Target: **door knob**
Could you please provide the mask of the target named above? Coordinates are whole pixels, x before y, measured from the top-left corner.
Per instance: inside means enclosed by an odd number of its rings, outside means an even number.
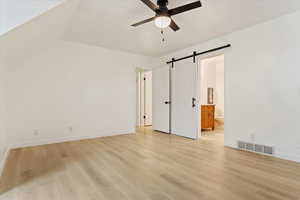
[[[170,104],[170,101],[166,101],[163,103],[167,104]]]

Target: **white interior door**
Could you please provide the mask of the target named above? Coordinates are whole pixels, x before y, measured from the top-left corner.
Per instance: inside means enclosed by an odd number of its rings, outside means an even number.
[[[198,138],[198,124],[199,119],[197,110],[198,108],[196,97],[197,97],[197,61],[195,64],[192,59],[187,59],[174,63],[174,67],[172,70],[172,116],[172,134],[174,134],[194,139]]]
[[[153,108],[152,119],[153,129],[156,130],[164,132],[169,133],[169,104],[166,104],[166,102],[169,102],[169,66],[165,66],[165,67],[154,69],[152,72],[152,82],[153,88],[152,92],[153,98]]]

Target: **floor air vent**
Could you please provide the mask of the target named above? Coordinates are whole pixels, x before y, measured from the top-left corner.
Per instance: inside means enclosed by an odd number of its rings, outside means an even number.
[[[238,147],[239,149],[248,151],[260,153],[265,154],[272,155],[274,154],[274,150],[273,147],[262,145],[251,143],[240,141],[238,141]]]

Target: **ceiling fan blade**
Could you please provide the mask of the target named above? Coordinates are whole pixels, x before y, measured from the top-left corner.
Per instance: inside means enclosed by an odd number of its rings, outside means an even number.
[[[154,17],[147,19],[137,23],[131,25],[131,26],[136,27],[143,24],[144,24],[152,21],[156,18]]]
[[[183,12],[184,12],[197,8],[201,7],[202,5],[200,1],[198,1],[185,5],[172,9],[171,8],[168,12],[170,16],[179,14]]]
[[[158,8],[158,6],[154,4],[154,3],[149,0],[140,0],[145,4],[151,9],[155,12]]]
[[[175,31],[175,32],[179,30],[181,28],[173,21],[175,20],[171,20],[170,28],[174,31]]]

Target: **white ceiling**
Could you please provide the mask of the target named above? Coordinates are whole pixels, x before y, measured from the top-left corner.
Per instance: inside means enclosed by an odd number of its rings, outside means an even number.
[[[169,29],[165,29],[166,41],[163,45],[161,41],[160,30],[155,27],[154,23],[149,23],[136,28],[129,26],[132,24],[141,20],[154,16],[154,13],[139,0],[82,0],[78,7],[78,11],[72,19],[70,26],[65,34],[64,39],[94,45],[136,53],[151,56],[159,56],[187,47],[196,43],[200,43],[227,33],[269,20],[271,19],[300,9],[300,0],[202,0],[203,7],[172,17],[181,28],[177,33]],[[169,0],[169,8],[173,8],[196,0]]]
[[[1,35],[15,28],[20,25],[25,23],[29,21],[35,17],[44,13],[50,9],[55,7],[63,2],[63,0],[25,0],[27,1],[21,0],[0,0],[0,35]]]

